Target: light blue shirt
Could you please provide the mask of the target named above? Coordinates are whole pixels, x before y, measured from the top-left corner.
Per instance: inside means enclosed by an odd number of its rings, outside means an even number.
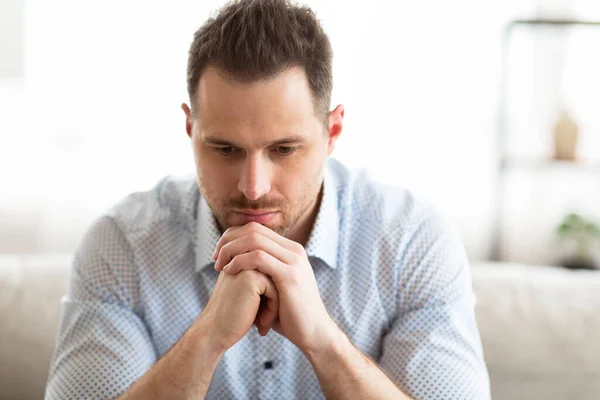
[[[414,399],[489,399],[489,382],[474,314],[474,299],[468,262],[463,246],[455,230],[426,203],[403,189],[385,187],[374,182],[364,173],[351,173],[337,161],[329,160],[325,173],[322,202],[306,248],[323,301],[333,319],[361,351],[376,361]],[[166,178],[150,191],[130,195],[93,224],[83,239],[74,258],[67,293],[62,301],[62,315],[46,393],[46,399],[106,399],[120,395],[174,345],[207,305],[218,276],[211,257],[220,235],[209,208],[199,192],[195,178],[185,179]],[[301,351],[284,337],[272,331],[262,338],[253,326],[245,337],[225,353],[216,370],[207,395],[208,399],[320,399],[323,394],[313,369]]]

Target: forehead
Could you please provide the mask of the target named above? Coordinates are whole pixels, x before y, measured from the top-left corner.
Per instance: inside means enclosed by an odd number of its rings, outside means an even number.
[[[266,131],[282,129],[293,130],[303,130],[314,129],[319,122],[316,117],[314,104],[307,77],[302,68],[294,68],[268,79],[251,82],[241,82],[228,78],[213,67],[208,67],[200,79],[197,96],[197,115],[202,129],[209,132],[251,130]]]

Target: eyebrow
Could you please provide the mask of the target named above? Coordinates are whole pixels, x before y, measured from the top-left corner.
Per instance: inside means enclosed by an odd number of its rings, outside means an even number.
[[[270,142],[263,143],[263,146],[274,146],[291,143],[302,142],[307,140],[307,137],[303,135],[294,135],[284,138],[280,139]],[[214,145],[227,146],[241,148],[244,147],[233,142],[226,140],[213,136],[203,136],[202,138],[204,142]]]

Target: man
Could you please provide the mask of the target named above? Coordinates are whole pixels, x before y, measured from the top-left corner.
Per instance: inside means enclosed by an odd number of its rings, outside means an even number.
[[[489,399],[489,384],[474,316],[474,303],[467,260],[458,236],[429,206],[406,191],[381,187],[363,174],[353,174],[329,158],[342,131],[344,110],[341,104],[329,112],[332,83],[330,43],[311,10],[280,0],[241,0],[225,6],[196,33],[189,52],[188,75],[189,106],[184,104],[187,132],[194,150],[197,179],[165,179],[149,192],[133,194],[102,217],[88,231],[75,256],[47,389],[47,398],[195,399],[206,398],[475,399]]]

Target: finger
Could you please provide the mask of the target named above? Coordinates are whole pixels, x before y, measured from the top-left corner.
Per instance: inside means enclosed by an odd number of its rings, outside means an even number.
[[[266,304],[266,306],[263,311],[259,317],[260,318],[260,322],[262,326],[270,329],[272,324],[278,316],[278,305],[273,301],[269,299]]]
[[[222,247],[226,244],[251,232],[257,232],[270,239],[281,246],[298,254],[302,254],[304,250],[303,246],[296,242],[282,236],[267,227],[255,222],[252,222],[240,227],[229,228],[218,241],[215,251],[213,254],[213,259],[216,260]]]
[[[277,319],[272,323],[270,328],[279,334],[284,335],[283,333],[279,319]]]
[[[256,320],[254,324],[257,328],[258,331],[261,336],[265,336],[267,335],[269,330],[271,329],[270,326],[262,322],[262,317],[263,313],[259,314],[261,315],[257,315]]]
[[[259,333],[264,337],[270,329],[271,322],[277,317],[279,310],[279,294],[272,280],[268,276],[264,276],[262,289],[264,296],[267,300],[266,305],[261,314],[257,316],[259,324]]]
[[[243,270],[256,270],[272,278],[274,282],[280,282],[285,279],[286,275],[292,271],[290,267],[268,253],[261,250],[256,250],[251,252],[235,256],[233,260],[223,268],[223,272],[234,275]]]
[[[262,250],[272,255],[284,263],[289,264],[293,263],[298,255],[281,246],[269,238],[257,232],[251,232],[224,245],[220,251],[214,267],[216,271],[221,271],[223,267],[231,261],[235,256],[257,250]]]
[[[270,328],[267,327],[267,328],[260,326],[258,328],[259,333],[261,336],[265,336],[267,335]]]
[[[236,234],[237,231],[242,229],[244,227],[230,227],[225,231],[219,239],[217,243],[214,251],[211,258],[216,261],[220,250],[223,245],[232,240],[233,240],[238,237]]]
[[[258,331],[261,336],[266,336],[268,333],[270,329],[270,327],[266,327],[261,325],[260,322],[256,321],[255,325]]]
[[[261,336],[266,336],[266,335],[270,329],[270,327],[265,325],[260,322],[260,320],[262,313],[257,315],[255,319],[254,324],[256,327],[258,331]]]

